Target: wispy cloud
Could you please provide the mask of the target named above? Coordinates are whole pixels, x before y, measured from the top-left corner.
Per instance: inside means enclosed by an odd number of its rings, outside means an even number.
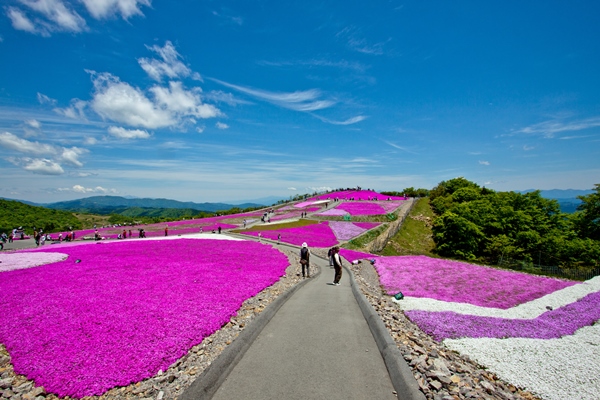
[[[374,43],[369,41],[360,33],[359,29],[352,27],[346,27],[336,34],[338,38],[345,40],[349,48],[360,53],[372,55],[384,55],[384,46],[392,39],[388,39],[384,41]]]
[[[335,125],[351,125],[362,121],[366,119],[367,117],[361,115],[346,119],[347,120],[339,121],[328,119],[314,114],[312,115],[324,122]]]
[[[108,133],[113,136],[120,139],[146,139],[150,138],[150,134],[145,130],[133,129],[127,129],[119,127],[112,126],[108,128]]]
[[[231,84],[217,79],[212,78],[210,79],[222,85],[259,99],[267,101],[278,106],[298,111],[308,112],[328,108],[336,104],[336,101],[328,99],[319,99],[322,95],[321,91],[317,89],[312,89],[303,91],[289,92],[274,92]]]
[[[44,36],[48,36],[53,32],[61,31],[72,32],[81,32],[87,29],[86,21],[66,3],[60,0],[20,0],[21,4],[28,8],[28,11],[34,15],[33,19],[28,16],[23,9],[12,7],[7,8],[7,15],[11,20],[13,28]]]
[[[93,188],[87,188],[81,185],[75,185],[70,188],[59,188],[55,190],[62,192],[68,192],[88,194],[89,193],[100,193],[107,194],[109,193],[114,194],[119,192],[115,189],[110,189],[104,188],[100,186],[97,186]]]
[[[238,16],[226,15],[228,14],[221,13],[217,11],[213,11],[212,14],[217,17],[222,18],[229,22],[233,23],[240,26],[243,25],[244,21],[242,17]]]
[[[14,164],[22,167],[27,170],[35,172],[50,171],[53,175],[65,172],[59,164],[64,163],[77,167],[83,166],[83,163],[78,159],[84,154],[88,152],[88,150],[75,147],[67,148],[38,142],[30,141],[19,137],[9,132],[0,133],[0,147],[19,153],[27,155],[23,157],[9,157],[9,161]],[[39,158],[29,158],[30,155]]]
[[[86,7],[89,13],[96,19],[103,19],[119,14],[122,18],[126,20],[135,15],[143,15],[140,6],[151,6],[151,0],[80,0]]]
[[[140,6],[151,6],[151,0],[82,0],[77,1],[57,0],[18,0],[22,7],[13,6],[5,8],[6,14],[11,21],[13,28],[19,30],[43,36],[49,36],[55,32],[66,32],[79,33],[89,30],[85,19],[75,9],[81,1],[87,10],[95,20],[109,18],[115,15],[119,15],[126,20],[134,15],[143,15]]]
[[[489,161],[479,160],[479,164],[482,165],[489,166],[490,164],[490,162]]]
[[[411,154],[417,154],[417,153],[406,148],[407,147],[400,146],[394,143],[388,141],[384,141],[385,143],[394,148]]]
[[[546,121],[523,128],[516,131],[515,133],[519,133],[533,135],[541,135],[547,138],[553,138],[558,133],[584,130],[600,126],[600,117],[594,117],[581,120],[565,122],[564,121],[556,120]]]
[[[216,125],[217,128],[221,130],[224,130],[229,128],[229,125],[226,124],[221,122],[217,122]]]
[[[146,46],[148,50],[154,51],[161,59],[139,58],[138,62],[144,71],[153,79],[160,82],[164,76],[171,79],[187,77],[191,77],[196,80],[201,80],[201,77],[198,73],[194,72],[180,60],[181,56],[170,41],[166,41],[165,45],[161,47],[157,45],[151,46]]]
[[[317,67],[323,67],[340,69],[345,70],[350,70],[359,73],[364,73],[369,67],[366,65],[355,61],[339,60],[315,59],[310,60],[284,61],[265,61],[267,60],[258,61],[257,64],[266,66],[281,67],[292,67],[296,66]]]

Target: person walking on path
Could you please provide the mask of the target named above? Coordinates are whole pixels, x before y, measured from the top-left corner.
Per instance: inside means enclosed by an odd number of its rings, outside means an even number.
[[[302,275],[304,279],[307,275],[307,277],[310,278],[309,266],[310,260],[310,250],[309,250],[306,242],[304,242],[300,251],[300,263],[302,266]]]
[[[281,234],[278,234],[277,244],[280,244],[281,240]]]
[[[167,225],[164,230],[164,236],[168,236],[168,225]]]
[[[337,246],[333,248],[333,264],[335,272],[334,281],[333,280],[333,285],[339,286],[342,274],[342,263],[341,258],[339,254],[339,246],[338,248]]]

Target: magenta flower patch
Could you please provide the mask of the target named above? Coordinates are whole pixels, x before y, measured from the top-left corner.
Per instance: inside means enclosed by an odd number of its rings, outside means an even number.
[[[444,301],[466,303],[484,307],[507,309],[575,284],[574,282],[485,267],[451,260],[437,259],[424,256],[394,256],[392,257],[378,257],[375,265],[382,285],[388,293],[394,294],[400,291],[409,296],[430,298]]]
[[[351,215],[355,216],[362,215],[378,215],[387,214],[384,208],[378,204],[373,202],[345,202],[340,204],[335,208],[345,211]]]
[[[339,199],[346,200],[344,199],[363,200],[385,201],[392,200],[406,200],[406,197],[390,196],[384,195],[374,191],[364,190],[347,190],[345,191],[339,191],[322,195],[317,196],[309,200],[316,201],[314,200]]]
[[[455,339],[464,337],[475,338],[523,338],[546,339],[558,338],[568,335],[572,335],[580,328],[591,325],[600,319],[600,292],[594,292],[575,302],[551,311],[546,312],[534,319],[509,319],[477,316],[460,314],[453,312],[432,312],[415,310],[405,311],[405,314],[425,332],[439,341],[449,338]]]
[[[340,255],[347,260],[350,261],[358,259],[376,259],[376,260],[380,257],[369,253],[355,251],[342,248],[340,250]]]
[[[338,240],[328,225],[327,220],[319,223],[295,228],[285,228],[277,230],[257,231],[245,231],[240,233],[257,237],[260,233],[263,238],[267,238],[271,240],[277,240],[280,233],[281,237],[281,241],[299,246],[305,242],[311,247],[331,247],[337,244]]]
[[[286,256],[273,248],[256,242],[181,239],[165,241],[124,241],[108,243],[94,243],[75,246],[45,247],[44,252],[68,253],[67,260],[37,267],[0,273],[0,312],[2,316],[0,327],[0,342],[4,343],[11,356],[17,374],[22,374],[59,396],[81,397],[101,394],[114,386],[123,386],[154,376],[160,370],[165,370],[195,345],[227,323],[244,301],[275,282],[284,274],[289,262]]]

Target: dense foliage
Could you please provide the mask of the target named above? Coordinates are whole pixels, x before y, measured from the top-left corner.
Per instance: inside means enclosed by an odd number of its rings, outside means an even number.
[[[497,192],[480,186],[461,177],[439,183],[430,193],[431,205],[436,215],[433,227],[433,236],[436,243],[436,252],[443,256],[469,260],[481,259],[493,263],[514,263],[559,266],[563,268],[598,268],[600,257],[599,227],[600,215],[600,185],[596,185],[596,193],[579,197],[583,202],[576,213],[571,215],[562,213],[557,201],[543,198],[538,191],[523,194],[512,192]]]
[[[416,189],[412,187],[408,187],[410,188],[406,188],[399,192],[395,191],[382,191],[381,194],[386,195],[393,196],[410,197],[415,198],[426,197],[430,194],[428,189],[420,188]]]
[[[14,229],[21,227],[29,234],[33,233],[34,228],[41,229],[45,232],[51,232],[66,231],[71,229],[81,229],[82,225],[79,219],[70,212],[59,210],[54,210],[43,207],[32,206],[16,201],[0,199],[0,209],[2,212],[0,215],[0,232],[6,232],[7,234]]]

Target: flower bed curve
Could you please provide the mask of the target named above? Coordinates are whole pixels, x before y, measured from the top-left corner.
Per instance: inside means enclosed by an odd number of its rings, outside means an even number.
[[[274,283],[284,274],[289,261],[285,255],[270,247],[256,242],[180,239],[165,241],[124,241],[109,243],[97,243],[57,248],[56,252],[69,254],[66,260],[33,268],[2,272],[0,282],[0,311],[4,317],[0,328],[0,342],[4,343],[11,356],[16,373],[25,375],[50,392],[63,396],[81,397],[100,394],[115,386],[122,386],[154,376],[160,370],[165,370],[191,348],[225,324],[245,300]],[[53,248],[46,248],[44,252],[52,252]]]

